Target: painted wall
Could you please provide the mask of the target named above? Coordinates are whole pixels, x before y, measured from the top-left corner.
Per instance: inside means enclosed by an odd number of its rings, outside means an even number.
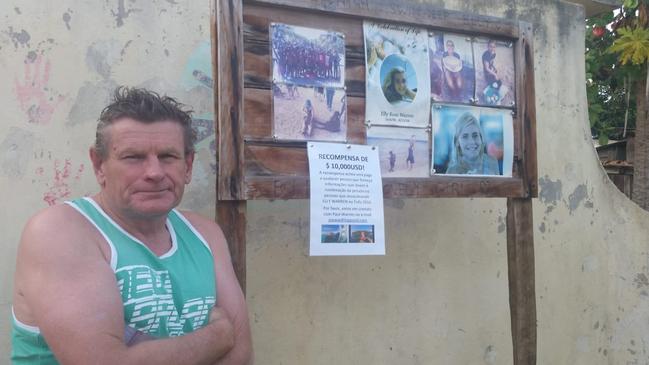
[[[0,184],[4,209],[0,210],[2,236],[0,262],[0,364],[8,364],[11,305],[16,248],[23,225],[30,215],[42,208],[75,197],[94,193],[97,188],[87,152],[93,140],[97,117],[117,85],[143,86],[174,96],[194,109],[199,129],[198,156],[193,183],[183,204],[209,216],[213,214],[215,200],[213,147],[214,138],[212,85],[193,76],[195,69],[211,76],[209,11],[210,1],[127,1],[123,0],[99,1],[68,0],[56,2],[0,0],[0,101]]]
[[[248,207],[248,300],[258,364],[512,364],[508,298],[504,199],[442,199],[408,200],[386,200],[388,254],[384,257],[342,258],[308,258],[308,201],[251,202]],[[0,364],[8,364],[11,295],[15,253],[22,225],[34,211],[66,199],[96,191],[96,185],[87,157],[97,116],[116,84],[144,86],[173,95],[194,108],[202,134],[193,184],[183,206],[212,216],[214,199],[212,88],[199,74],[209,74],[209,1],[169,0],[112,0],[100,1],[62,0],[55,4],[36,1],[7,0],[0,2],[0,96],[0,185],[5,208],[0,213],[3,236],[0,246]],[[608,180],[590,143],[584,83],[583,9],[557,0],[482,1],[428,0],[434,4],[456,10],[529,21],[534,24],[538,123],[540,198],[534,200],[539,353],[538,364],[648,364],[649,319],[648,214],[630,203]]]

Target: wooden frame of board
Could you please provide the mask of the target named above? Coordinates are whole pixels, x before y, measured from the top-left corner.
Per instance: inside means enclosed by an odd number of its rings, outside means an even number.
[[[215,0],[212,17],[213,69],[214,74],[217,154],[217,218],[228,240],[235,270],[244,291],[246,279],[246,201],[257,199],[304,199],[309,197],[308,161],[305,142],[279,141],[272,136],[271,87],[269,25],[273,22],[337,31],[345,34],[346,48],[347,143],[365,144],[365,66],[362,22],[366,20],[412,25],[438,31],[508,39],[513,44],[516,88],[515,104],[512,108],[514,125],[514,149],[512,178],[433,175],[427,178],[383,178],[384,198],[483,197],[507,198],[507,227],[510,304],[514,353],[514,364],[536,364],[536,317],[534,275],[532,199],[538,195],[537,176],[536,131],[532,36],[532,26],[527,23],[450,11],[413,1],[395,2],[388,0],[343,1],[315,0],[259,0],[255,1]]]

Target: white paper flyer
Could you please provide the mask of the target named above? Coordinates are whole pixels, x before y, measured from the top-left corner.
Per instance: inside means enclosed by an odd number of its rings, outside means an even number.
[[[383,196],[378,149],[373,146],[310,142],[307,145],[310,174],[310,256],[343,255],[385,255]]]

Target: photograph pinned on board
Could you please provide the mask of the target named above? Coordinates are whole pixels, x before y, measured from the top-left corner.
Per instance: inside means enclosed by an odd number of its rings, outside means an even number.
[[[432,147],[432,174],[496,176],[512,177],[513,160],[513,119],[510,110],[437,104],[432,107],[433,134]]]
[[[367,144],[378,147],[381,172],[381,177],[428,177],[430,168],[429,139],[429,133],[426,129],[383,126],[371,126],[367,131]]]
[[[470,103],[474,96],[475,72],[471,39],[462,35],[447,33],[433,33],[429,39],[430,75],[431,91],[431,95],[434,100],[438,102],[445,102]]]
[[[476,38],[473,44],[476,69],[476,87],[475,97],[479,105],[496,106],[503,106],[512,107],[515,100],[515,70],[513,48],[512,43],[508,41],[504,41],[491,38]]]
[[[321,243],[348,243],[348,225],[340,225],[335,224],[331,225],[321,225]]]
[[[272,85],[273,107],[273,137],[280,140],[303,140],[344,142],[347,137],[347,121],[346,94],[344,88],[322,87],[309,87],[277,83]]]
[[[430,99],[428,93],[430,80],[428,73],[428,35],[425,29],[411,26],[387,23],[366,22],[363,25],[366,62],[366,120],[375,125],[392,125],[425,128],[429,123]]]
[[[374,234],[374,225],[350,225],[349,228],[350,233],[349,242],[352,243],[375,243]]]
[[[337,32],[290,25],[279,23],[271,23],[270,30],[272,65],[272,77],[274,82],[285,83],[294,83],[309,86],[323,86],[340,88],[344,87],[345,73],[345,39],[344,34]]]

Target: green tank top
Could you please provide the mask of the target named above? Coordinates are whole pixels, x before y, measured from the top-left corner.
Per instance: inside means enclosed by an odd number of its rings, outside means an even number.
[[[172,248],[165,254],[157,256],[140,241],[121,228],[91,198],[84,198],[67,203],[88,219],[100,232],[108,243],[111,251],[110,264],[116,276],[118,288],[122,297],[125,324],[152,336],[161,338],[179,336],[196,330],[208,323],[210,309],[215,305],[217,296],[212,252],[206,241],[181,213],[175,210],[169,212],[166,224],[172,239]],[[12,352],[11,357],[13,364],[45,365],[58,364],[38,328],[21,323],[14,315],[12,330]]]

